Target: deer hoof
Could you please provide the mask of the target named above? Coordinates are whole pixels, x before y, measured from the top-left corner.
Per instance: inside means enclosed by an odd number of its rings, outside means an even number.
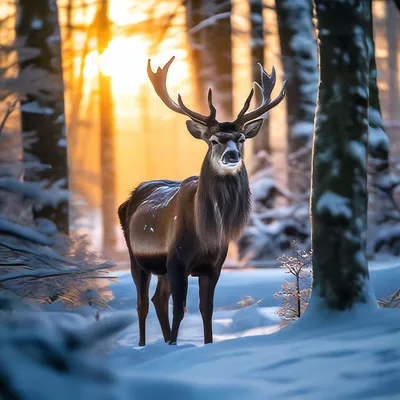
[[[144,347],[145,345],[145,343],[139,342],[138,346],[140,347]]]
[[[170,341],[172,340],[168,341],[168,344],[171,345],[177,345],[177,342],[175,341]]]

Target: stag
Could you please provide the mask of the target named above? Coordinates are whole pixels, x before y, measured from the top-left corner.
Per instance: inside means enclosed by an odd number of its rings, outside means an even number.
[[[160,180],[144,182],[132,191],[130,198],[119,206],[118,213],[129,252],[132,276],[137,289],[137,310],[139,323],[140,347],[145,345],[145,326],[149,303],[149,285],[152,273],[158,277],[157,287],[152,299],[165,341],[170,344],[176,344],[180,325],[185,311],[189,275],[199,277],[199,307],[203,322],[204,344],[212,342],[212,321],[214,293],[227,253],[229,242],[237,239],[248,220],[251,206],[248,177],[243,159],[243,145],[246,139],[254,138],[262,127],[263,119],[257,119],[282,101],[285,94],[286,81],[278,95],[272,102],[270,96],[275,84],[276,76],[274,68],[269,76],[260,64],[261,80],[262,103],[259,107],[247,113],[254,93],[253,87],[243,107],[234,122],[217,122],[216,110],[212,102],[212,89],[208,90],[209,115],[203,115],[188,108],[178,93],[178,104],[169,97],[166,85],[167,74],[174,57],[165,65],[154,73],[148,60],[147,73],[157,94],[167,107],[190,118],[186,123],[188,130],[193,137],[205,141],[208,147],[199,176],[190,177],[182,181]],[[169,323],[168,304],[171,293],[173,301],[172,330]]]

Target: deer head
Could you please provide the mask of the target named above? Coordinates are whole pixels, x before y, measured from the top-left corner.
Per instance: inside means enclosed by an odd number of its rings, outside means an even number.
[[[188,130],[194,138],[204,140],[209,146],[206,158],[208,157],[215,171],[219,174],[230,174],[238,172],[241,168],[243,160],[243,145],[246,139],[254,138],[260,131],[264,121],[261,116],[281,102],[285,96],[286,82],[285,80],[281,90],[276,98],[271,101],[270,96],[276,81],[276,74],[273,66],[271,75],[268,75],[260,64],[261,76],[261,86],[255,82],[262,94],[262,104],[254,110],[247,113],[254,93],[253,87],[236,119],[232,122],[217,122],[216,117],[216,110],[212,102],[212,88],[208,89],[207,99],[210,112],[208,116],[196,112],[186,107],[180,94],[178,94],[178,104],[169,97],[166,85],[167,72],[175,57],[172,57],[163,68],[158,68],[156,72],[152,71],[150,60],[148,62],[147,72],[157,94],[167,107],[176,112],[185,115],[191,119],[186,122]]]

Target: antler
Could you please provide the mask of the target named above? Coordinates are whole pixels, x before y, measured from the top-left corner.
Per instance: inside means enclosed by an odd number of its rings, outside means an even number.
[[[258,63],[261,71],[261,80],[262,88],[256,81],[255,83],[257,87],[261,90],[263,98],[261,105],[257,108],[247,114],[245,114],[248,109],[250,105],[251,100],[254,94],[254,89],[252,88],[250,93],[242,109],[239,113],[236,120],[233,122],[242,126],[246,123],[262,115],[280,103],[284,99],[287,82],[288,81],[284,81],[282,88],[279,94],[275,99],[271,101],[271,93],[275,85],[276,79],[276,73],[274,67],[272,67],[271,75],[268,75],[260,63]]]
[[[151,59],[148,60],[147,73],[157,94],[167,107],[176,112],[187,116],[193,120],[207,126],[211,126],[218,123],[215,118],[216,114],[216,110],[212,103],[212,91],[209,87],[208,94],[208,103],[210,110],[209,116],[206,116],[191,110],[184,105],[180,94],[178,94],[178,101],[179,105],[174,101],[170,97],[167,90],[166,83],[167,74],[170,66],[175,59],[174,55],[165,65],[163,68],[158,67],[156,73],[153,72],[151,66]]]

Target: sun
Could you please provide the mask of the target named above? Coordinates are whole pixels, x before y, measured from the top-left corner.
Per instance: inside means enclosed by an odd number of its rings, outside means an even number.
[[[142,84],[147,78],[146,70],[148,49],[149,43],[143,36],[134,36],[126,38],[124,37],[114,39],[110,42],[106,50],[100,56],[99,63],[101,71],[106,75],[111,77],[113,91],[119,93],[138,93]]]
[[[147,64],[149,57],[149,50],[152,42],[143,35],[137,35],[129,37],[118,37],[110,41],[107,48],[99,57],[96,51],[89,53],[85,60],[84,76],[88,79],[92,79],[96,77],[100,68],[101,72],[110,77],[112,84],[112,90],[114,94],[125,94],[138,95],[145,85],[149,85],[149,80],[147,74]],[[173,90],[177,90],[181,91],[183,82],[188,76],[189,72],[186,60],[187,56],[185,49],[177,48],[166,40],[165,42],[166,46],[162,46],[155,55],[151,57],[151,64],[153,71],[162,66],[174,55],[176,59],[173,66],[168,73],[168,86]]]

